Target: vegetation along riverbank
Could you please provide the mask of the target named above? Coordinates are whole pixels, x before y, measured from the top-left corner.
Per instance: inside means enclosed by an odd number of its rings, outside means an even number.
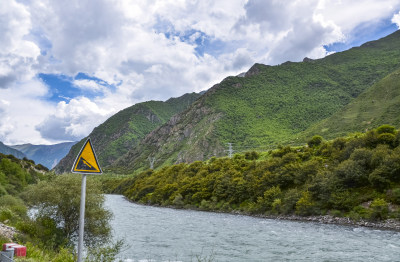
[[[80,175],[56,175],[41,165],[36,165],[34,161],[26,159],[18,159],[11,155],[0,154],[0,243],[14,242],[27,246],[27,258],[18,258],[14,261],[57,261],[61,262],[76,261],[76,252],[74,248],[77,239],[81,181]],[[85,244],[88,249],[85,261],[113,261],[124,244],[120,241],[112,244],[110,224],[111,213],[104,208],[104,196],[101,190],[101,184],[91,177],[87,182],[87,189],[85,231]],[[29,208],[35,209],[35,215],[28,215]]]
[[[326,223],[349,224],[398,229],[400,214],[400,133],[392,126],[384,125],[364,133],[358,133],[328,141],[319,136],[312,137],[306,145],[295,147],[283,146],[267,152],[250,152],[238,154],[231,158],[212,158],[207,161],[197,161],[190,164],[183,163],[154,170],[148,170],[136,176],[117,180],[104,180],[103,185],[109,192],[122,194],[132,201],[143,204],[236,213],[277,218],[309,220]]]

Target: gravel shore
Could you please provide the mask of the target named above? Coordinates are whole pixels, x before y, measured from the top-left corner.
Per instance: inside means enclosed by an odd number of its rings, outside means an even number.
[[[1,223],[0,224],[0,235],[9,239],[10,240],[12,240],[15,233],[16,234],[17,232],[15,228],[14,228]]]

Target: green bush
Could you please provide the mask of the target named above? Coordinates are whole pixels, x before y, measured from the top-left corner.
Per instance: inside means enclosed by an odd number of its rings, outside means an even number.
[[[23,201],[20,199],[16,197],[9,195],[4,195],[0,197],[0,221],[3,221],[8,220],[13,223],[14,223],[27,216],[27,209]]]
[[[0,208],[0,222],[10,221],[10,220],[15,218],[16,216],[10,209],[6,208],[2,208],[1,210]]]
[[[76,257],[73,255],[73,251],[69,249],[63,248],[57,251],[53,251],[48,249],[44,249],[40,247],[29,242],[28,241],[25,245],[27,248],[27,254],[26,258],[20,257],[22,258],[15,258],[15,262],[72,262],[76,261]]]
[[[380,144],[384,144],[394,147],[396,143],[396,136],[394,134],[388,133],[382,133],[384,134],[380,134],[377,138],[378,143]]]
[[[400,188],[394,188],[394,189],[389,192],[388,192],[390,200],[394,203],[400,205]]]
[[[49,181],[42,181],[35,185],[30,185],[23,193],[23,198],[32,207],[37,209],[38,224],[46,230],[49,230],[48,236],[57,236],[57,241],[53,241],[58,244],[64,242],[64,238],[71,246],[75,242],[79,227],[78,228],[81,184],[81,177],[74,175],[61,175],[53,178]],[[111,228],[110,229],[109,221],[112,215],[109,211],[104,208],[104,196],[101,192],[101,186],[98,181],[88,177],[86,187],[85,229],[85,245],[90,246],[109,241]],[[58,233],[60,228],[62,234]]]
[[[296,204],[301,197],[301,193],[298,189],[294,188],[293,189],[289,189],[284,195],[283,199],[282,200],[281,212],[284,214],[289,214],[294,212],[295,210]]]
[[[323,140],[322,136],[316,135],[314,136],[307,142],[308,146],[312,148],[312,147],[316,147],[320,145],[321,144]]]
[[[260,210],[261,212],[270,211],[272,208],[273,204],[275,200],[276,199],[280,198],[282,192],[279,186],[274,187],[270,188],[264,192],[263,197],[259,197],[257,201],[260,206]]]
[[[106,245],[105,245],[92,248],[88,250],[88,253],[84,261],[87,262],[112,262],[116,261],[117,256],[125,245],[124,241],[120,240]]]
[[[359,205],[359,206],[354,207],[349,213],[348,216],[350,218],[353,220],[358,221],[362,219],[370,219],[371,217],[372,212],[371,209],[364,208],[364,207]]]
[[[390,186],[390,180],[386,178],[390,175],[387,172],[387,168],[383,167],[379,167],[381,168],[376,169],[371,173],[369,175],[368,179],[372,186],[381,192],[382,192]]]
[[[371,219],[376,220],[383,220],[387,218],[388,216],[389,211],[388,204],[384,199],[380,198],[377,198],[373,200],[370,206],[371,210],[372,208]]]
[[[357,197],[349,191],[345,190],[346,191],[333,192],[329,201],[331,206],[335,209],[345,211],[349,211],[355,207],[358,203]]]
[[[254,151],[250,151],[252,152],[246,152],[245,155],[245,159],[248,160],[257,160],[259,157],[260,156],[258,152]]]
[[[391,134],[396,134],[396,130],[394,126],[388,125],[381,125],[381,126],[376,129],[378,130],[376,130],[378,134],[388,133]]]
[[[315,211],[316,203],[312,200],[311,195],[308,191],[304,191],[306,192],[303,192],[301,197],[296,203],[296,214],[298,215],[305,216],[313,214]]]

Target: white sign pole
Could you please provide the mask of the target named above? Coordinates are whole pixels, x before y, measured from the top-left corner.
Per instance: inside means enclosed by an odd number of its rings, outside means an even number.
[[[78,251],[78,262],[82,262],[83,253],[84,227],[85,206],[86,190],[86,174],[101,174],[102,172],[97,160],[97,159],[89,137],[86,142],[83,146],[75,161],[71,171],[73,173],[77,173],[82,174],[81,195],[80,205],[79,228]]]
[[[81,196],[80,207],[79,227],[79,233],[78,252],[78,260],[76,261],[80,262],[82,261],[83,247],[84,227],[85,204],[86,190],[86,174],[82,174]]]

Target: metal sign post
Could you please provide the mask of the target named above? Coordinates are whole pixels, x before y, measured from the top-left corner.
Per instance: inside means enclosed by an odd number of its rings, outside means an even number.
[[[86,174],[82,174],[81,196],[80,207],[79,226],[79,232],[78,251],[78,262],[81,262],[82,260],[83,246],[84,226],[85,205],[86,191]]]
[[[85,219],[84,218],[85,214],[86,184],[86,178],[87,174],[101,174],[102,171],[99,165],[93,148],[91,142],[89,138],[83,146],[74,163],[71,172],[82,174],[81,193],[80,207],[79,226],[78,252],[78,262],[82,261],[83,252],[84,226]]]

